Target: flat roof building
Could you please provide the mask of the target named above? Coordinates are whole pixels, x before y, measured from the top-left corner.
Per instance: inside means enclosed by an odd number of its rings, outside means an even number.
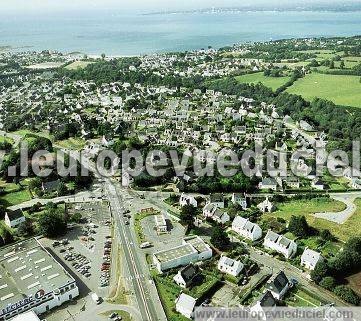
[[[41,314],[68,301],[80,295],[74,278],[70,275],[65,270],[35,238],[32,238],[1,249],[0,252],[0,320],[4,320],[33,309],[34,313]]]
[[[159,215],[155,215],[155,219],[156,229],[158,233],[167,233],[168,229],[167,227],[167,223],[164,215],[162,214],[157,214]]]
[[[155,253],[153,255],[153,260],[159,272],[163,273],[162,272],[169,269],[181,266],[185,266],[191,263],[208,259],[212,257],[212,250],[207,243],[204,242],[200,237],[196,236],[188,237],[182,240],[182,245]]]

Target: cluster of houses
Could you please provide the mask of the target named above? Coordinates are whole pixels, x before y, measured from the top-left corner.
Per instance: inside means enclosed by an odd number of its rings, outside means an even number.
[[[274,232],[270,230],[266,233],[263,244],[264,247],[269,250],[274,251],[282,255],[287,259],[292,258],[297,252],[297,246],[296,242]],[[230,222],[230,218],[225,208],[225,200],[223,194],[211,194],[204,207],[203,208],[203,215],[204,219],[210,219],[220,224],[224,224]],[[242,238],[249,240],[253,242],[258,241],[263,238],[263,232],[261,228],[258,224],[252,222],[247,218],[236,216],[231,223],[231,230],[237,234]],[[322,259],[321,255],[318,253],[307,248],[301,258],[301,264],[310,270],[314,269],[318,261]],[[231,197],[231,203],[240,205],[244,211],[248,207],[246,195],[233,193]],[[181,193],[179,202],[180,206],[193,204],[195,206],[197,202],[196,198],[192,195]],[[273,203],[267,198],[256,206],[263,212],[271,212],[274,208]]]

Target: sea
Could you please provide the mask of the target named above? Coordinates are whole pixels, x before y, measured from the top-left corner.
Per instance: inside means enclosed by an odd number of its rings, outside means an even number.
[[[201,49],[210,46],[217,48],[238,43],[273,40],[299,37],[342,36],[361,35],[361,11],[351,12],[271,11],[199,13],[195,12],[154,14],[134,13],[126,13],[114,11],[95,11],[50,13],[46,14],[12,15],[0,14],[0,46],[10,46],[12,50],[25,51],[57,50],[68,53],[75,52],[98,55],[103,53],[110,56],[147,54]]]

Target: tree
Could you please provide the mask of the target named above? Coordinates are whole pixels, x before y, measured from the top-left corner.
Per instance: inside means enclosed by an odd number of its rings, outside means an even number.
[[[290,232],[294,234],[295,236],[304,238],[308,236],[310,232],[310,229],[305,217],[306,216],[292,216],[290,220],[288,228]]]
[[[360,297],[350,288],[344,285],[339,285],[341,286],[337,286],[334,290],[334,293],[346,302],[347,302],[356,306],[359,305],[360,301]]]
[[[223,250],[227,249],[230,244],[230,240],[226,232],[220,227],[218,226],[213,229],[210,242],[217,248],[221,250]]]
[[[194,206],[190,205],[186,205],[182,207],[180,215],[180,220],[181,224],[185,225],[189,227],[193,227],[194,223],[194,218],[196,214],[196,209]]]
[[[331,276],[326,276],[321,280],[319,284],[324,288],[331,291],[332,290],[335,288],[336,284],[336,283],[335,279]]]
[[[320,283],[322,279],[329,275],[329,269],[328,264],[324,261],[319,261],[316,265],[314,270],[311,273],[311,279],[317,283]]]
[[[78,213],[74,213],[72,216],[71,214],[70,221],[76,223],[81,223],[82,219],[82,217],[81,213],[77,212]]]
[[[67,225],[65,218],[64,213],[60,208],[56,208],[54,209],[49,209],[41,215],[40,216],[38,220],[39,228],[40,233],[47,237],[55,237],[63,235],[66,231]]]
[[[63,196],[67,194],[68,190],[66,185],[62,182],[60,182],[57,188],[57,192],[58,196]]]
[[[335,238],[332,234],[328,229],[325,229],[320,232],[320,237],[325,241],[334,241],[335,239]]]
[[[32,222],[28,219],[27,220],[19,224],[17,231],[18,235],[25,237],[26,237],[30,236],[34,234],[34,227]]]
[[[345,67],[345,62],[342,60],[340,64],[340,69],[344,69]]]

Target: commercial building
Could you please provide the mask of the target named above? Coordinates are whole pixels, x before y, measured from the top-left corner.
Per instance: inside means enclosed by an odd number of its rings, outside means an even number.
[[[164,215],[162,214],[158,214],[160,215],[155,215],[155,219],[156,229],[158,233],[167,233],[168,229],[167,227],[167,223]]]
[[[18,315],[10,320],[11,321],[40,321],[39,317],[38,317],[34,311],[31,310],[24,313]]]
[[[79,292],[76,282],[39,242],[36,238],[32,238],[1,249],[0,252],[0,320],[7,320],[32,309],[37,314],[43,313],[61,305],[66,302],[78,296]]]
[[[153,261],[157,268],[159,272],[163,273],[163,271],[181,266],[185,266],[191,263],[202,261],[208,259],[212,257],[212,250],[200,237],[196,236],[186,238],[182,240],[182,245],[169,249],[158,252],[153,254]]]

